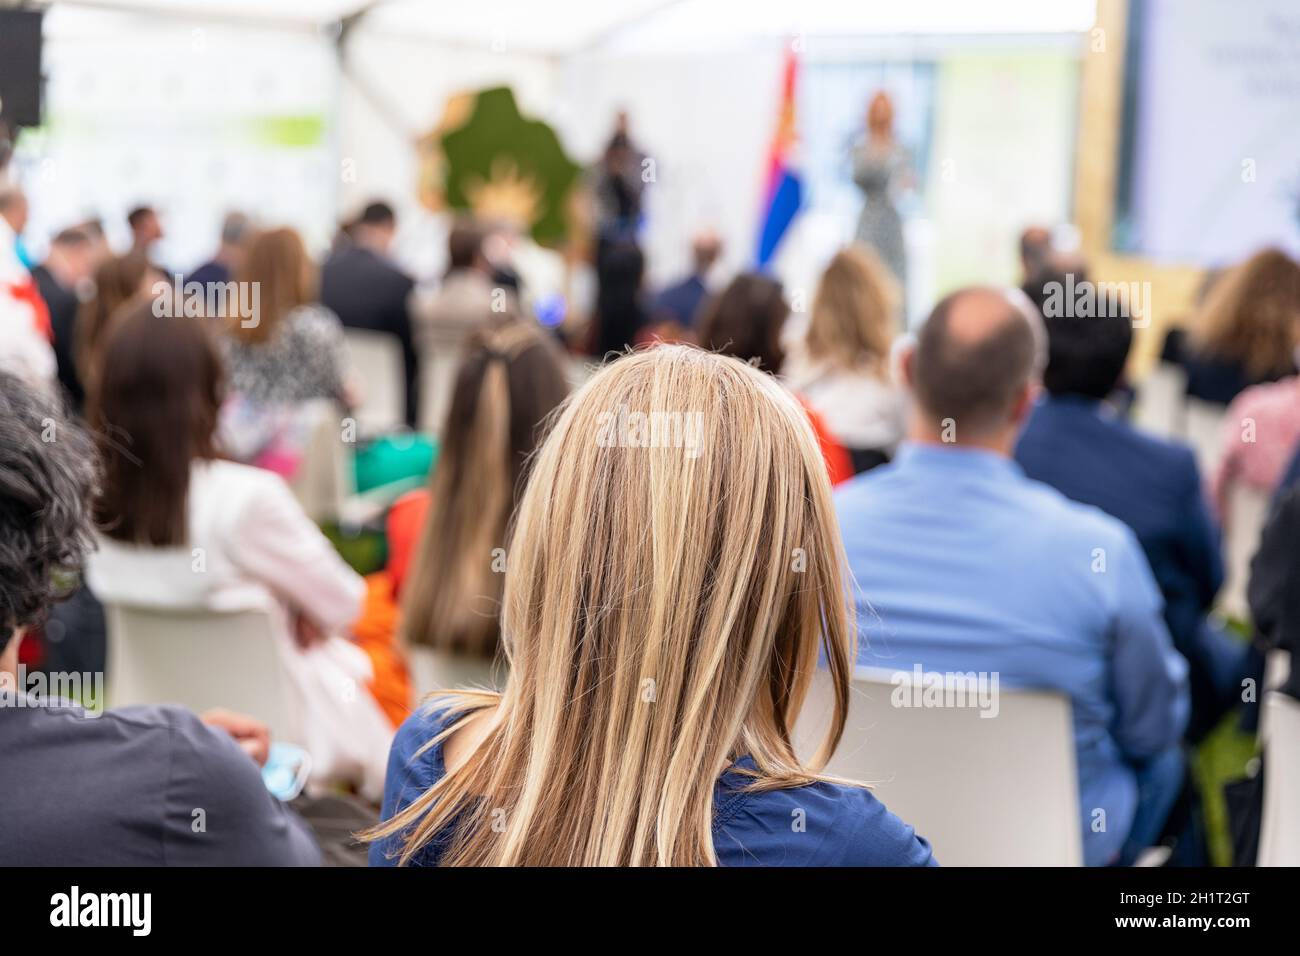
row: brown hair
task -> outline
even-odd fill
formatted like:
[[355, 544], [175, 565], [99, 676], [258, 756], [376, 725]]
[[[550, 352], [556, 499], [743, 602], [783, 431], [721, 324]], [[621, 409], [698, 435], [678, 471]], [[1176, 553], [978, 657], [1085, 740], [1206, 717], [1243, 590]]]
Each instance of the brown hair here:
[[121, 307], [129, 301], [145, 293], [144, 285], [151, 268], [146, 255], [140, 251], [134, 251], [122, 256], [111, 256], [98, 265], [93, 274], [95, 294], [79, 306], [75, 331], [74, 354], [79, 377], [89, 392], [102, 365], [102, 349], [112, 325], [113, 317], [122, 315]]
[[1286, 374], [1294, 367], [1293, 351], [1297, 342], [1300, 319], [1300, 266], [1280, 249], [1270, 248], [1257, 253], [1228, 271], [1212, 285], [1192, 320], [1194, 343], [1204, 354], [1240, 363], [1251, 378], [1261, 380]]
[[741, 273], [723, 291], [705, 305], [699, 328], [699, 342], [705, 348], [749, 362], [762, 370], [776, 373], [784, 360], [784, 352], [780, 341], [781, 329], [790, 311], [781, 284], [771, 278], [755, 273]]
[[542, 437], [543, 423], [569, 392], [559, 352], [535, 325], [517, 321], [474, 335], [455, 382], [442, 448], [430, 482], [431, 506], [402, 596], [402, 631], [405, 642], [492, 658], [498, 647], [498, 619], [504, 568], [495, 549], [504, 548], [507, 526], [527, 460]]
[[191, 464], [196, 459], [217, 458], [213, 439], [221, 400], [221, 366], [203, 319], [155, 315], [148, 302], [126, 306], [123, 315], [114, 317], [112, 334], [105, 346], [103, 374], [89, 395], [88, 415], [102, 461], [103, 482], [94, 510], [97, 521], [107, 536], [127, 542], [160, 547], [182, 545], [187, 539], [187, 505]]
[[249, 343], [262, 343], [272, 336], [282, 319], [293, 310], [313, 301], [316, 295], [316, 278], [313, 264], [298, 233], [291, 228], [285, 227], [256, 233], [251, 240], [235, 278], [242, 283], [256, 283], [259, 291], [259, 314], [252, 323], [233, 315], [227, 325], [227, 332], [237, 340]]
[[854, 244], [838, 251], [823, 274], [814, 297], [806, 342], [809, 358], [823, 360], [843, 370], [868, 370], [884, 375], [887, 371], [887, 361], [894, 334], [899, 295], [894, 280], [877, 256], [866, 246]]

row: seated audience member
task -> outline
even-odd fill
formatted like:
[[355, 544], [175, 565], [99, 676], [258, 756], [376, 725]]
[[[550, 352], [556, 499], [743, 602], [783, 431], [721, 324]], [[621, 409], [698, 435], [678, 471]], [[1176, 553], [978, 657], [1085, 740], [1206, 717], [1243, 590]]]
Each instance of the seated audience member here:
[[389, 258], [396, 231], [396, 217], [391, 205], [373, 201], [347, 229], [347, 241], [339, 244], [321, 269], [320, 301], [340, 318], [344, 327], [382, 332], [394, 337], [402, 350], [405, 384], [405, 422], [414, 428], [418, 420], [418, 362], [409, 307], [414, 281]]
[[1032, 297], [1031, 290], [1040, 284], [1043, 276], [1052, 271], [1052, 261], [1054, 254], [1054, 246], [1051, 230], [1041, 225], [1035, 225], [1024, 228], [1019, 238], [1019, 255], [1021, 267], [1022, 289]]
[[[255, 762], [267, 759], [267, 729], [252, 719], [217, 711], [200, 718], [175, 706], [126, 707], [93, 715], [69, 701], [31, 696], [18, 661], [19, 644], [59, 597], [58, 582], [75, 573], [92, 541], [91, 499], [95, 474], [93, 446], [79, 428], [63, 419], [57, 405], [8, 373], [0, 373], [0, 540], [0, 680], [0, 818], [6, 822], [0, 864], [6, 866], [317, 865], [321, 856], [304, 824], [266, 790]], [[195, 807], [206, 810], [208, 827], [194, 827]], [[49, 422], [56, 422], [58, 441], [48, 441]]]
[[[494, 286], [491, 267], [484, 254], [485, 230], [472, 220], [462, 219], [453, 226], [448, 239], [449, 266], [441, 284], [432, 296], [417, 301], [415, 309], [417, 342], [421, 352], [428, 354], [434, 347], [446, 343], [461, 345], [467, 337], [485, 325], [494, 314]], [[497, 312], [505, 310], [506, 303], [503, 299]]]
[[663, 289], [654, 300], [650, 312], [651, 329], [656, 337], [669, 341], [691, 336], [701, 306], [709, 296], [708, 277], [722, 251], [721, 241], [713, 231], [702, 231], [693, 238], [691, 251], [692, 269], [689, 275]]
[[316, 302], [313, 266], [297, 232], [283, 228], [257, 234], [251, 241], [237, 277], [242, 286], [259, 289], [257, 315], [250, 318], [231, 308], [221, 342], [230, 395], [221, 420], [222, 448], [238, 460], [274, 470], [289, 479], [296, 473], [312, 426], [306, 406], [319, 400], [344, 401], [346, 356], [342, 325], [333, 312]]
[[1281, 249], [1265, 249], [1216, 278], [1190, 321], [1190, 333], [1176, 328], [1168, 334], [1161, 358], [1182, 366], [1187, 374], [1187, 395], [1226, 406], [1247, 387], [1296, 374], [1295, 351], [1297, 343], [1296, 303], [1300, 300], [1300, 267]]
[[[464, 692], [433, 697], [403, 725], [393, 745], [381, 824], [370, 832], [372, 865], [924, 865], [934, 862], [928, 845], [882, 806], [865, 786], [820, 779], [816, 771], [835, 749], [846, 718], [854, 638], [844, 562], [820, 455], [802, 408], [774, 379], [741, 362], [684, 346], [663, 346], [610, 362], [565, 406], [531, 469], [510, 536], [500, 628], [511, 670], [504, 693]], [[789, 735], [817, 666], [819, 651], [828, 660], [836, 691], [835, 716], [815, 765], [801, 764]], [[688, 409], [695, 419], [644, 447], [637, 427], [620, 427], [617, 409], [652, 420]], [[788, 561], [794, 547], [818, 556], [800, 573]], [[799, 809], [804, 827], [790, 826]]]
[[1164, 599], [1164, 618], [1175, 646], [1189, 662], [1192, 709], [1188, 735], [1194, 742], [1212, 729], [1227, 708], [1240, 700], [1240, 681], [1252, 671], [1249, 647], [1225, 634], [1206, 617], [1224, 578], [1218, 539], [1207, 507], [1195, 456], [1188, 447], [1146, 434], [1127, 423], [1107, 401], [1122, 378], [1133, 339], [1132, 320], [1122, 305], [1114, 314], [1083, 317], [1055, 314], [1049, 296], [1053, 281], [1065, 285], [1065, 276], [1045, 277], [1034, 298], [1044, 316], [1048, 342], [1048, 362], [1042, 379], [1048, 394], [1036, 405], [1016, 446], [1015, 458], [1028, 477], [1050, 485], [1072, 500], [1094, 506], [1125, 523], [1137, 535]]
[[[858, 593], [859, 623], [866, 635], [861, 664], [907, 671], [997, 673], [1003, 686], [1057, 691], [1069, 697], [1073, 707], [1084, 858], [1089, 865], [1132, 862], [1139, 851], [1155, 842], [1183, 785], [1184, 769], [1179, 743], [1188, 716], [1187, 665], [1170, 642], [1158, 589], [1135, 536], [1123, 523], [1027, 477], [1011, 457], [1017, 435], [1031, 408], [1045, 356], [1041, 318], [1022, 293], [978, 288], [959, 291], [939, 302], [901, 362], [901, 374], [916, 404], [908, 438], [891, 463], [847, 483], [835, 492], [838, 515]], [[1094, 827], [1104, 810], [1105, 829]]]
[[248, 245], [255, 233], [252, 221], [244, 212], [232, 211], [223, 218], [220, 235], [220, 244], [213, 258], [202, 264], [188, 277], [186, 281], [203, 285], [227, 283], [235, 274], [241, 270]]
[[214, 445], [222, 384], [218, 357], [203, 319], [158, 317], [146, 302], [121, 319], [107, 344], [102, 378], [89, 397], [89, 414], [104, 465], [104, 481], [94, 509], [101, 536], [88, 565], [88, 585], [101, 602], [150, 607], [266, 611], [282, 656], [301, 742], [311, 753], [319, 779], [356, 783], [363, 796], [377, 796], [382, 785], [383, 753], [393, 729], [369, 691], [375, 670], [366, 652], [344, 636], [360, 611], [365, 586], [305, 514], [279, 475], [219, 458]]
[[1292, 658], [1289, 673], [1281, 691], [1300, 700], [1300, 548], [1295, 547], [1300, 534], [1300, 488], [1290, 487], [1279, 495], [1263, 531], [1259, 547], [1253, 559], [1248, 587], [1248, 600], [1257, 641], [1265, 648], [1287, 651]]
[[49, 311], [54, 350], [58, 368], [58, 377], [71, 408], [79, 412], [84, 403], [84, 389], [77, 373], [74, 357], [77, 315], [80, 305], [79, 290], [91, 282], [94, 269], [93, 246], [89, 237], [77, 229], [66, 229], [54, 236], [44, 262], [31, 271]]
[[[755, 273], [745, 273], [736, 277], [724, 291], [703, 306], [698, 324], [698, 343], [708, 349], [738, 358], [761, 370], [775, 374], [786, 359], [782, 342], [782, 330], [790, 312], [780, 282]], [[800, 396], [800, 401], [814, 429], [824, 456], [830, 481], [834, 485], [846, 480], [854, 474], [852, 459], [847, 451], [831, 433], [819, 413]]]
[[[1233, 521], [1229, 501], [1229, 490], [1236, 484], [1267, 494], [1274, 493], [1285, 477], [1300, 440], [1300, 377], [1289, 376], [1278, 381], [1251, 386], [1239, 394], [1228, 407], [1222, 426], [1222, 453], [1212, 481], [1212, 500], [1225, 531]], [[1297, 302], [1297, 320], [1300, 324], [1300, 302]]]
[[899, 301], [892, 275], [867, 246], [856, 244], [837, 252], [820, 279], [806, 327], [793, 341], [781, 371], [790, 385], [819, 413], [836, 439], [848, 449], [857, 473], [886, 462], [902, 435], [906, 417], [902, 397], [890, 380], [889, 357], [898, 319]]
[[36, 282], [26, 267], [24, 251], [20, 243], [20, 233], [27, 220], [27, 202], [21, 191], [6, 188], [0, 177], [0, 368], [46, 387], [54, 382], [57, 374], [57, 359], [51, 344], [50, 318]]
[[407, 644], [425, 646], [490, 662], [497, 652], [502, 558], [508, 520], [529, 459], [541, 438], [545, 420], [569, 393], [561, 353], [535, 324], [518, 320], [499, 329], [476, 333], [458, 373], [438, 461], [427, 488], [404, 497], [390, 516], [390, 568], [395, 568], [394, 587], [402, 602], [401, 631]]
[[127, 302], [150, 295], [155, 283], [166, 280], [162, 273], [153, 268], [142, 253], [134, 252], [119, 257], [111, 256], [101, 261], [95, 269], [93, 277], [93, 294], [81, 304], [77, 317], [73, 351], [77, 376], [85, 394], [90, 392], [102, 367], [102, 350], [114, 319], [124, 314], [121, 308]]

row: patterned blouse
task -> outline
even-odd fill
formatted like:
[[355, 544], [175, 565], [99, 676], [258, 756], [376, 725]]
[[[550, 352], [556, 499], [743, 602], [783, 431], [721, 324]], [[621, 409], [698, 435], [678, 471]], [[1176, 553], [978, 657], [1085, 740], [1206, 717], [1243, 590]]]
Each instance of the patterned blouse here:
[[319, 305], [307, 305], [295, 309], [282, 319], [278, 328], [266, 341], [255, 343], [240, 342], [230, 338], [223, 339], [223, 355], [228, 375], [229, 392], [251, 402], [267, 405], [283, 405], [323, 398], [338, 398], [342, 396], [345, 362], [343, 326], [332, 310]]

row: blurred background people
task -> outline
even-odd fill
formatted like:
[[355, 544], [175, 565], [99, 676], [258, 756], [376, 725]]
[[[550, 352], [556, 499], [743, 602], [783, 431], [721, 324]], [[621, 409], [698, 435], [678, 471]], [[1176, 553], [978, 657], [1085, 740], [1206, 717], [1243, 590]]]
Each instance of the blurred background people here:
[[837, 252], [821, 276], [807, 321], [791, 325], [790, 346], [781, 371], [788, 382], [820, 416], [833, 436], [849, 451], [856, 472], [860, 473], [888, 460], [903, 434], [905, 415], [903, 397], [890, 380], [889, 360], [892, 344], [898, 329], [901, 304], [896, 283], [871, 249], [856, 243]]
[[187, 281], [206, 285], [210, 283], [224, 283], [230, 281], [234, 274], [240, 271], [247, 248], [255, 230], [252, 220], [247, 214], [233, 210], [223, 217], [218, 248], [211, 259], [202, 264], [187, 277]]
[[54, 351], [58, 366], [58, 376], [71, 409], [79, 412], [84, 404], [85, 393], [76, 369], [75, 346], [77, 339], [77, 318], [81, 301], [80, 294], [93, 287], [94, 246], [90, 238], [81, 229], [72, 228], [61, 231], [53, 237], [44, 261], [31, 271], [49, 312]]
[[[0, 371], [0, 539], [0, 608], [0, 743], [6, 772], [0, 776], [0, 818], [6, 821], [7, 838], [0, 842], [0, 866], [270, 866], [319, 865], [321, 855], [303, 821], [268, 792], [257, 767], [266, 762], [269, 738], [266, 727], [251, 718], [218, 710], [198, 716], [178, 706], [136, 706], [105, 711], [92, 720], [77, 702], [28, 697], [28, 685], [20, 677], [19, 650], [28, 629], [39, 625], [93, 545], [92, 505], [96, 472], [94, 445], [79, 428], [63, 418], [58, 403], [12, 375]], [[194, 827], [196, 806], [222, 825]], [[56, 423], [57, 441], [47, 440], [51, 421]]]
[[370, 202], [348, 229], [348, 241], [335, 250], [323, 264], [320, 279], [320, 302], [339, 317], [345, 327], [375, 331], [391, 335], [400, 347], [404, 373], [404, 420], [413, 429], [418, 421], [419, 390], [418, 383], [419, 364], [409, 308], [414, 281], [391, 260], [390, 254], [397, 227], [395, 211], [386, 202]]
[[683, 339], [693, 342], [696, 320], [701, 306], [710, 293], [709, 277], [722, 251], [722, 243], [717, 233], [711, 230], [702, 230], [693, 237], [691, 245], [691, 269], [689, 274], [663, 288], [655, 298], [650, 309], [649, 321], [655, 337], [667, 341]]
[[[89, 415], [105, 474], [93, 511], [102, 534], [88, 564], [88, 585], [99, 601], [147, 607], [266, 611], [283, 659], [299, 740], [312, 755], [315, 780], [351, 784], [364, 796], [375, 798], [383, 781], [383, 753], [394, 730], [368, 687], [375, 673], [367, 654], [346, 636], [362, 607], [364, 584], [305, 514], [279, 475], [220, 458], [215, 440], [224, 383], [218, 354], [204, 319], [157, 316], [148, 302], [126, 307], [106, 342], [103, 371], [90, 392]], [[356, 695], [340, 693], [346, 685], [358, 688]]]
[[297, 472], [312, 423], [304, 413], [310, 403], [325, 399], [345, 406], [346, 351], [340, 318], [316, 299], [316, 271], [297, 233], [286, 227], [258, 233], [251, 239], [237, 278], [242, 287], [258, 289], [258, 313], [250, 319], [233, 310], [225, 318], [220, 347], [227, 373], [229, 396], [221, 420], [221, 446], [238, 460], [267, 467], [290, 479]]
[[867, 110], [865, 137], [853, 152], [853, 179], [864, 195], [864, 204], [857, 223], [856, 238], [873, 249], [893, 275], [901, 294], [905, 296], [907, 278], [906, 255], [901, 216], [896, 204], [896, 193], [908, 184], [910, 162], [908, 151], [895, 139], [893, 102], [885, 91], [879, 90], [872, 96]]
[[[719, 294], [703, 306], [698, 327], [699, 342], [704, 348], [740, 359], [763, 371], [775, 374], [783, 366], [785, 355], [782, 340], [782, 331], [790, 311], [780, 283], [768, 277], [754, 273], [741, 273]], [[836, 440], [817, 411], [801, 398], [801, 403], [818, 439], [832, 485], [837, 484], [853, 476], [853, 463], [848, 451]]]

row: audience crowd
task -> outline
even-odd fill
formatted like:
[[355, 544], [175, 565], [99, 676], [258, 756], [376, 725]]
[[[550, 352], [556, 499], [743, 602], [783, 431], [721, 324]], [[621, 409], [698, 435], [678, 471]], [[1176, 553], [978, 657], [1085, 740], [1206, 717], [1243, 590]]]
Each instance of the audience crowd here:
[[[715, 275], [723, 249], [712, 231], [692, 238], [689, 273], [659, 290], [646, 289], [636, 148], [622, 126], [594, 174], [596, 297], [586, 329], [540, 323], [493, 222], [460, 219], [449, 230], [447, 271], [435, 290], [418, 287], [390, 256], [398, 217], [383, 201], [365, 206], [318, 267], [295, 230], [227, 214], [213, 255], [181, 287], [155, 258], [164, 220], [149, 206], [130, 211], [131, 248], [113, 254], [97, 222], [67, 225], [0, 315], [0, 790], [0, 818], [24, 822], [0, 848], [1, 863], [314, 864], [336, 856], [301, 801], [281, 802], [258, 779], [273, 750], [266, 726], [250, 715], [149, 704], [89, 714], [104, 701], [32, 699], [21, 675], [79, 659], [113, 680], [105, 607], [267, 614], [295, 742], [311, 757], [308, 796], [346, 795], [371, 865], [561, 864], [932, 865], [942, 856], [862, 785], [821, 776], [846, 724], [855, 667], [998, 675], [1003, 687], [1057, 692], [1071, 705], [1084, 862], [1120, 866], [1163, 844], [1177, 863], [1207, 860], [1193, 750], [1228, 719], [1250, 729], [1267, 652], [1300, 645], [1300, 379], [1300, 264], [1271, 248], [1212, 277], [1186, 327], [1168, 336], [1161, 361], [1182, 373], [1186, 398], [1222, 410], [1221, 447], [1210, 472], [1190, 446], [1131, 423], [1133, 321], [1122, 298], [1096, 316], [1060, 309], [1059, 287], [1088, 281], [1086, 266], [1036, 227], [1021, 237], [1022, 288], [969, 287], [947, 294], [913, 332], [904, 333], [898, 271], [860, 241], [831, 257], [803, 313], [769, 274]], [[356, 414], [372, 387], [349, 358], [352, 329], [388, 337], [400, 358], [400, 430], [421, 424], [431, 353], [454, 353], [432, 470], [384, 498], [365, 526], [383, 532], [384, 554], [365, 578], [346, 562], [302, 499], [319, 444], [356, 448]], [[1248, 581], [1250, 621], [1227, 621], [1217, 610], [1232, 488], [1275, 496]], [[797, 753], [793, 730], [819, 667], [831, 684], [835, 712], [816, 753]], [[0, 245], [22, 232], [27, 202], [14, 190], [0, 196]], [[232, 289], [257, 290], [253, 314]]]

